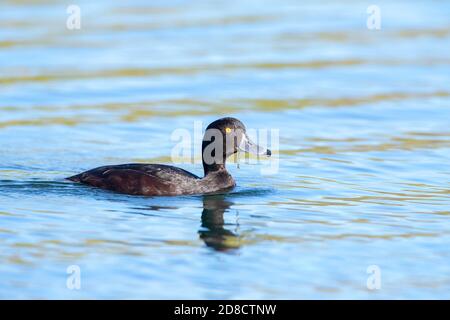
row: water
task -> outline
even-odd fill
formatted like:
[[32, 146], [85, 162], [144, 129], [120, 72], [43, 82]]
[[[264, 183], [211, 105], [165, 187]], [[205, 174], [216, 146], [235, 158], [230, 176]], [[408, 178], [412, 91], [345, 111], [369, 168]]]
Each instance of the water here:
[[[300, 4], [296, 1], [149, 1], [76, 1], [82, 12], [82, 30], [66, 30], [66, 1], [1, 1], [0, 19], [0, 298], [275, 298], [450, 298], [450, 201], [449, 197], [450, 123], [450, 3], [445, 1], [377, 1], [382, 11], [382, 29], [376, 32], [366, 29], [366, 1], [312, 1]], [[279, 173], [263, 176], [260, 169], [269, 163], [228, 165], [239, 187], [224, 195], [147, 198], [119, 195], [64, 181], [63, 177], [101, 165], [132, 162], [169, 163], [175, 143], [170, 136], [175, 129], [193, 130], [194, 121], [201, 121], [204, 126], [223, 115], [237, 116], [250, 128], [280, 129]], [[81, 268], [81, 290], [68, 290], [66, 269], [73, 264]], [[377, 265], [381, 272], [381, 289], [367, 289], [368, 266]], [[201, 164], [184, 164], [180, 166], [201, 176]]]

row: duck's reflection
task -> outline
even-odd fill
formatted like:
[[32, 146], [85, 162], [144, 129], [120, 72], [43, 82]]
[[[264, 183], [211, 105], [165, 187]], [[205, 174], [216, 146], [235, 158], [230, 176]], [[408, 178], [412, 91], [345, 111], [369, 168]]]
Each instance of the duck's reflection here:
[[240, 247], [239, 236], [231, 231], [225, 228], [224, 218], [224, 214], [231, 206], [233, 202], [226, 200], [224, 195], [211, 195], [203, 197], [203, 209], [201, 217], [201, 228], [199, 231], [200, 238], [204, 241], [207, 246], [218, 251], [227, 251], [239, 248]]

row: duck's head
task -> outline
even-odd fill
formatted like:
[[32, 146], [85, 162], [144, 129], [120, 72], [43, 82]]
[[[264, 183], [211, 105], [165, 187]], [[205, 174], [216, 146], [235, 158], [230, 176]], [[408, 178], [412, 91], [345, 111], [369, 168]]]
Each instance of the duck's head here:
[[251, 141], [246, 132], [246, 129], [243, 123], [236, 118], [226, 117], [217, 120], [208, 125], [202, 143], [202, 157], [205, 174], [212, 171], [218, 170], [225, 167], [226, 158], [240, 151], [242, 151], [256, 155], [271, 156], [271, 151], [258, 145]]

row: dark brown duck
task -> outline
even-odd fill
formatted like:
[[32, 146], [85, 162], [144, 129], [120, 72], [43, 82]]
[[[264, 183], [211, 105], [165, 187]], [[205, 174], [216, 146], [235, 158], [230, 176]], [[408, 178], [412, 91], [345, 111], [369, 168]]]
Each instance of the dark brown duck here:
[[245, 127], [240, 121], [234, 118], [227, 117], [212, 122], [207, 128], [202, 143], [202, 159], [205, 177], [201, 178], [187, 171], [177, 167], [159, 164], [141, 164], [137, 163], [105, 166], [100, 167], [66, 178], [69, 180], [125, 194], [153, 196], [158, 195], [167, 196], [210, 193], [228, 190], [235, 186], [235, 181], [228, 172], [225, 165], [227, 158], [240, 150], [258, 155], [271, 155], [271, 151], [255, 144], [248, 138]]

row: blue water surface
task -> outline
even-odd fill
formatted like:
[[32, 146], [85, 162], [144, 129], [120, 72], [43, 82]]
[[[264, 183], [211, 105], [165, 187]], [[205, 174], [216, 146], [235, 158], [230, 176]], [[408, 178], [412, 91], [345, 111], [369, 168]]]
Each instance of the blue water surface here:
[[[81, 30], [70, 30], [66, 28], [67, 1], [9, 1], [0, 3], [0, 298], [87, 299], [347, 299], [450, 298], [450, 1], [376, 1], [381, 11], [381, 30], [367, 29], [367, 1], [221, 1], [105, 1], [74, 0], [81, 10]], [[172, 152], [177, 143], [172, 137], [174, 130], [183, 129], [194, 135], [195, 124], [204, 129], [208, 123], [224, 115], [238, 117], [248, 128], [279, 131], [279, 144], [268, 139], [267, 144], [275, 150], [271, 160], [227, 165], [239, 185], [229, 193], [208, 196], [138, 197], [117, 194], [65, 181], [64, 177], [101, 165], [135, 162], [172, 163]], [[191, 153], [192, 158], [176, 160], [175, 164], [202, 176], [199, 154]], [[81, 272], [81, 289], [70, 290], [68, 267], [77, 266]], [[379, 269], [381, 288], [371, 287], [371, 265]], [[198, 150], [201, 138], [192, 139], [190, 150]], [[278, 170], [265, 172], [272, 165]]]

